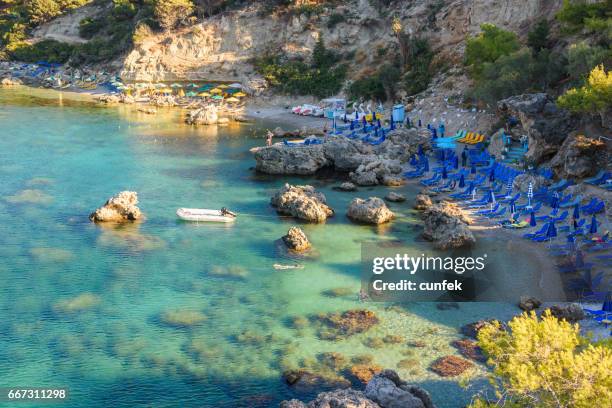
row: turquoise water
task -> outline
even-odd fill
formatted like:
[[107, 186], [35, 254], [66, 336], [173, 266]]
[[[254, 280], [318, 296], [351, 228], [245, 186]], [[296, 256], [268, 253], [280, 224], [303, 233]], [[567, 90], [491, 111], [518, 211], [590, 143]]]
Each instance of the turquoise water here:
[[[458, 310], [439, 311], [433, 303], [396, 306], [358, 303], [360, 242], [375, 240], [399, 240], [418, 247], [426, 245], [415, 241], [415, 217], [408, 204], [390, 205], [400, 218], [390, 225], [378, 228], [350, 224], [344, 212], [353, 195], [332, 191], [333, 182], [323, 176], [304, 179], [259, 176], [252, 171], [254, 163], [248, 149], [263, 142], [250, 136], [265, 124], [203, 128], [184, 127], [174, 110], [147, 117], [127, 107], [104, 107], [59, 98], [59, 94], [5, 90], [0, 92], [0, 291], [0, 387], [69, 387], [70, 399], [60, 406], [77, 407], [108, 406], [199, 407], [274, 406], [287, 397], [309, 398], [314, 394], [288, 388], [280, 378], [283, 368], [316, 366], [321, 352], [337, 351], [349, 358], [368, 354], [381, 366], [395, 368], [398, 361], [414, 355], [415, 367], [398, 369], [403, 378], [427, 387], [440, 407], [460, 407], [474, 390], [463, 391], [454, 379], [443, 379], [426, 368], [436, 357], [457, 352], [450, 346], [461, 325], [479, 318], [510, 316], [514, 310], [506, 304], [462, 304]], [[338, 214], [324, 225], [301, 225], [315, 246], [314, 255], [305, 259], [290, 259], [280, 250], [277, 241], [295, 221], [278, 217], [268, 203], [272, 192], [286, 182], [313, 184], [324, 193]], [[365, 334], [338, 341], [321, 340], [311, 324], [295, 328], [293, 318], [366, 306], [381, 317], [382, 323]], [[145, 222], [117, 229], [89, 223], [87, 215], [116, 191], [137, 190]], [[175, 208], [181, 207], [230, 208], [242, 214], [234, 226], [178, 223]], [[201, 321], [191, 326], [174, 326], [164, 321], [165, 312], [179, 311]], [[405, 342], [373, 349], [369, 340], [393, 333], [405, 336]], [[301, 262], [303, 269], [275, 270], [272, 264]], [[361, 189], [357, 196], [385, 195], [386, 188]], [[349, 293], [333, 298], [323, 292], [335, 288], [350, 288]], [[424, 340], [427, 346], [406, 352], [410, 340]], [[477, 378], [484, 372], [478, 367], [466, 373], [465, 378]], [[491, 252], [505, 250], [493, 244], [483, 244]], [[406, 186], [400, 191], [411, 196], [416, 192]]]

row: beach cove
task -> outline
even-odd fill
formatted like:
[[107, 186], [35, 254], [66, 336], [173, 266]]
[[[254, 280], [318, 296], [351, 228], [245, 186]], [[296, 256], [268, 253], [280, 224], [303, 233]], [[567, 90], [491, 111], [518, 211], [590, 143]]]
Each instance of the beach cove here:
[[[391, 304], [358, 302], [361, 242], [401, 242], [419, 251], [432, 251], [429, 244], [418, 239], [418, 216], [408, 203], [389, 203], [398, 218], [390, 224], [375, 227], [352, 224], [346, 217], [346, 208], [353, 197], [383, 196], [391, 189], [381, 186], [363, 188], [354, 194], [335, 191], [338, 180], [322, 174], [310, 177], [268, 176], [256, 173], [250, 149], [264, 143], [258, 135], [279, 124], [265, 120], [222, 127], [192, 127], [182, 123], [180, 110], [160, 109], [154, 117], [129, 106], [100, 107], [85, 96], [80, 100], [59, 93], [21, 88], [0, 90], [0, 175], [1, 179], [0, 228], [3, 285], [0, 292], [3, 315], [0, 355], [0, 373], [14, 385], [43, 386], [61, 385], [69, 388], [71, 397], [66, 406], [100, 406], [111, 400], [113, 406], [172, 406], [179, 399], [183, 406], [273, 406], [288, 398], [308, 399], [322, 389], [294, 389], [281, 380], [284, 370], [303, 368], [323, 374], [333, 383], [343, 383], [341, 373], [365, 362], [397, 370], [402, 378], [427, 389], [438, 407], [458, 407], [467, 404], [475, 389], [463, 390], [458, 382], [474, 378], [482, 387], [483, 366], [475, 365], [459, 377], [442, 378], [427, 367], [439, 357], [460, 354], [450, 343], [461, 338], [461, 326], [485, 318], [509, 319], [520, 311], [513, 303], [460, 304], [442, 310], [434, 303]], [[302, 224], [277, 214], [269, 204], [271, 195], [285, 183], [314, 185], [338, 212], [324, 224]], [[116, 228], [91, 224], [86, 216], [107, 198], [121, 190], [138, 191], [145, 222]], [[342, 339], [327, 339], [317, 322], [322, 315], [364, 308], [374, 312], [381, 322], [370, 330]], [[242, 215], [235, 225], [197, 225], [178, 222], [174, 214], [178, 207], [230, 208]], [[508, 271], [537, 269], [542, 257], [513, 256], [512, 241], [478, 240], [478, 251], [499, 255]], [[288, 255], [277, 241], [296, 223], [307, 233], [315, 249], [306, 259]], [[411, 203], [419, 190], [414, 184], [392, 189], [405, 195]], [[343, 367], [329, 365], [325, 353], [340, 353]], [[304, 269], [274, 270], [273, 264], [302, 264]]]

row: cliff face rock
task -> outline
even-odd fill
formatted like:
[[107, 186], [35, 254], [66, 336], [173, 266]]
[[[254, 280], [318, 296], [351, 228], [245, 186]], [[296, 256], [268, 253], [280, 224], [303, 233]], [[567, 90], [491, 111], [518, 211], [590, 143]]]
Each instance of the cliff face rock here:
[[558, 177], [567, 178], [581, 178], [591, 176], [597, 173], [600, 169], [605, 168], [608, 162], [609, 153], [605, 142], [588, 138], [582, 135], [574, 135], [567, 138], [561, 146], [558, 152], [552, 160], [550, 164]]
[[138, 202], [137, 192], [123, 191], [112, 197], [101, 207], [90, 214], [89, 219], [94, 222], [119, 222], [134, 221], [139, 219], [143, 216], [140, 210], [137, 206]]
[[575, 130], [578, 124], [577, 119], [568, 112], [557, 107], [553, 100], [544, 93], [516, 95], [498, 102], [498, 109], [514, 116], [519, 120], [522, 130], [528, 137], [529, 149], [525, 155], [526, 159], [538, 164], [548, 160], [556, 154], [563, 141], [569, 133]]
[[377, 197], [371, 197], [365, 200], [358, 198], [353, 199], [350, 204], [346, 215], [353, 220], [360, 222], [371, 224], [382, 224], [391, 221], [394, 217], [394, 213], [390, 211], [383, 200]]
[[[326, 8], [321, 12], [311, 15], [282, 12], [263, 15], [258, 11], [262, 6], [255, 4], [208, 18], [193, 26], [169, 33], [156, 34], [140, 42], [124, 59], [122, 77], [127, 80], [148, 81], [196, 80], [232, 80], [241, 81], [254, 91], [264, 89], [264, 80], [256, 75], [249, 61], [254, 57], [263, 55], [267, 51], [284, 53], [290, 56], [309, 56], [320, 34], [328, 46], [348, 53], [367, 49], [373, 44], [384, 47], [396, 41], [387, 21], [378, 18], [378, 12], [368, 0], [357, 0], [351, 3]], [[466, 36], [478, 33], [481, 23], [491, 23], [524, 35], [531, 23], [542, 18], [551, 18], [561, 5], [563, 0], [454, 0], [435, 8], [429, 0], [391, 3], [388, 14], [398, 16], [405, 27], [410, 27], [415, 31], [426, 27], [434, 49], [445, 54], [447, 59], [459, 61]], [[353, 70], [358, 72], [374, 62], [374, 53], [362, 53]], [[331, 13], [346, 15], [345, 20], [331, 27], [326, 24]]]
[[428, 240], [433, 241], [435, 248], [444, 250], [453, 248], [468, 247], [475, 244], [475, 239], [468, 225], [471, 221], [469, 217], [456, 205], [448, 202], [443, 202], [438, 204], [434, 204], [428, 207], [423, 213], [424, 225], [423, 237]]
[[315, 191], [314, 187], [310, 186], [295, 186], [286, 184], [271, 198], [271, 205], [276, 208], [279, 213], [288, 215], [311, 222], [322, 223], [335, 212], [327, 205], [325, 196], [321, 193]]

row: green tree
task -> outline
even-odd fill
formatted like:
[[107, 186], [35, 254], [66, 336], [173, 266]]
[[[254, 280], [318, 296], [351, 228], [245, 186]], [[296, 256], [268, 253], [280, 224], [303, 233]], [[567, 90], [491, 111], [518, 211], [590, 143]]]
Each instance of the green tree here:
[[603, 65], [599, 65], [592, 70], [585, 85], [579, 88], [574, 88], [569, 90], [557, 99], [560, 106], [574, 112], [589, 113], [598, 113], [602, 115], [602, 118], [612, 110], [612, 71], [606, 72]]
[[154, 15], [160, 26], [165, 30], [170, 30], [177, 27], [179, 23], [183, 22], [194, 13], [194, 4], [189, 0], [156, 0], [154, 8]]
[[57, 16], [61, 14], [61, 9], [59, 5], [53, 0], [31, 0], [27, 2], [27, 8], [30, 24], [37, 25], [46, 22]]
[[568, 60], [568, 72], [572, 80], [576, 83], [582, 83], [585, 81], [593, 67], [601, 64], [608, 65], [612, 64], [612, 51], [608, 48], [597, 46], [592, 46], [584, 42], [578, 42], [580, 43], [570, 45], [567, 50]]
[[609, 344], [592, 344], [586, 339], [580, 336], [579, 327], [563, 320], [559, 320], [546, 311], [540, 320], [533, 312], [516, 317], [508, 323], [508, 329], [503, 328], [496, 322], [481, 329], [478, 334], [478, 344], [488, 358], [487, 363], [494, 368], [490, 378], [500, 400], [489, 405], [481, 400], [473, 404], [472, 407], [506, 406], [512, 407], [565, 408], [588, 408], [609, 406], [612, 396], [612, 350]]
[[535, 51], [538, 52], [543, 49], [548, 48], [549, 44], [549, 38], [548, 38], [550, 30], [549, 25], [547, 20], [543, 19], [538, 22], [528, 34], [527, 45]]
[[477, 36], [467, 40], [465, 55], [465, 64], [470, 67], [471, 72], [474, 77], [478, 76], [482, 73], [485, 63], [494, 63], [499, 57], [511, 54], [519, 49], [520, 45], [516, 34], [501, 29], [492, 24], [481, 24], [482, 33]]

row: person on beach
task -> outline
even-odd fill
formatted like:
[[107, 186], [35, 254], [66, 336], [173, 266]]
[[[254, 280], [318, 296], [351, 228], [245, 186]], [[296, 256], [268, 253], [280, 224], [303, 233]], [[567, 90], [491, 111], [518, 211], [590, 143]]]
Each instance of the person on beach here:
[[267, 132], [267, 134], [266, 143], [268, 147], [272, 146], [273, 134], [269, 129]]
[[467, 154], [465, 146], [461, 154], [462, 166], [462, 167], [466, 167], [467, 161]]

